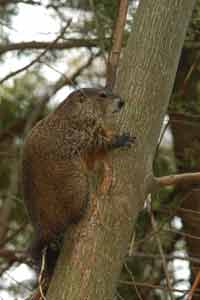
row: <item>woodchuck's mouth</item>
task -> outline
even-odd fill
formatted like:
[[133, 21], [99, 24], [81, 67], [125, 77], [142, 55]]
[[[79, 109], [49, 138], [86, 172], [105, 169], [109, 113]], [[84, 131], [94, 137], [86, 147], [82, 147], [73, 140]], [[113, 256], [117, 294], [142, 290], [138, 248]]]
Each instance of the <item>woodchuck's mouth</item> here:
[[118, 97], [114, 99], [115, 104], [115, 108], [113, 109], [113, 113], [115, 113], [119, 112], [124, 105], [125, 104], [123, 100], [119, 97]]
[[124, 105], [125, 104], [120, 98], [120, 102], [118, 104], [119, 108], [121, 109]]

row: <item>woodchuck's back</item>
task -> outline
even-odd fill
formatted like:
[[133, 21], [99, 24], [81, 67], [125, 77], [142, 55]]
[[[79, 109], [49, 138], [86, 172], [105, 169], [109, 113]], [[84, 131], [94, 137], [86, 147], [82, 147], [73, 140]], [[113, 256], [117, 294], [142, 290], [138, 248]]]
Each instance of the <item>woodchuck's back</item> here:
[[[48, 119], [44, 119], [35, 127], [27, 138], [24, 144], [22, 166], [24, 199], [36, 236], [35, 238], [42, 243], [41, 247], [56, 237], [59, 233], [64, 231], [66, 226], [80, 217], [81, 209], [87, 201], [88, 184], [86, 175], [82, 172], [80, 163], [78, 158], [72, 158], [71, 153], [62, 149], [61, 143], [67, 135], [67, 129], [65, 126], [65, 134], [61, 131], [59, 127], [49, 128]], [[74, 143], [69, 137], [69, 147]]]

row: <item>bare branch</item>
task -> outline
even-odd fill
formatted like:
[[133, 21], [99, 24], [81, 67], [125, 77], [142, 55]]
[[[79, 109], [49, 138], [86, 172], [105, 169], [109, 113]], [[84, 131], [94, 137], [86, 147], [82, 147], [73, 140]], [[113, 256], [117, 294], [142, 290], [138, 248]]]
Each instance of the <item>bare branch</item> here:
[[192, 173], [185, 173], [173, 175], [165, 176], [157, 178], [159, 177], [156, 177], [154, 178], [156, 185], [160, 187], [169, 186], [173, 185], [176, 186], [180, 184], [200, 184], [200, 172], [196, 172]]
[[[165, 255], [166, 259], [169, 260], [177, 260], [188, 261], [192, 263], [196, 263], [200, 264], [200, 259], [195, 257], [186, 256], [174, 255]], [[134, 257], [150, 259], [153, 260], [151, 259], [159, 260], [157, 259], [162, 259], [161, 255], [156, 254], [152, 254], [139, 252], [133, 252], [132, 256]]]
[[[7, 44], [0, 44], [0, 55], [1, 55], [9, 51], [26, 50], [38, 49], [42, 49], [57, 50], [62, 50], [74, 48], [89, 47], [87, 48], [98, 47], [99, 43], [98, 39], [67, 39], [66, 41], [58, 42], [60, 43], [55, 43], [55, 41], [49, 42], [32, 41], [26, 42], [15, 43]], [[110, 39], [105, 39], [106, 46]]]
[[188, 295], [188, 296], [187, 300], [192, 300], [194, 293], [194, 292], [199, 284], [200, 280], [200, 272], [198, 272], [194, 281], [192, 285], [192, 287]]
[[7, 0], [0, 0], [0, 6], [5, 6], [9, 4], [13, 3], [13, 1]]
[[146, 193], [148, 196], [148, 194], [159, 190], [164, 187], [169, 186], [188, 185], [196, 184], [200, 184], [200, 172], [193, 172], [191, 173], [173, 174], [171, 175], [159, 177], [154, 177], [153, 174], [150, 174], [147, 179], [147, 188]]
[[0, 6], [5, 6], [11, 4], [18, 4], [20, 3], [32, 5], [41, 5], [41, 1], [27, 0], [0, 0]]
[[[170, 289], [166, 286], [164, 286], [156, 285], [144, 282], [135, 282], [134, 284], [141, 287], [147, 287], [147, 288], [160, 290], [167, 291], [183, 293], [189, 293], [190, 291], [191, 290], [185, 289], [176, 289], [174, 288]], [[119, 283], [122, 284], [132, 286], [133, 284], [133, 282], [131, 281], [120, 280]], [[200, 295], [200, 293], [195, 293], [192, 295]]]
[[30, 291], [31, 293], [32, 290], [29, 286], [20, 281], [16, 280], [10, 273], [10, 272], [5, 269], [4, 268], [4, 272], [1, 272], [1, 274], [5, 273], [6, 277], [8, 277], [10, 280], [11, 281], [15, 283], [15, 284], [19, 286], [19, 285], [21, 286], [28, 291]]
[[[47, 93], [44, 94], [38, 101], [37, 108], [37, 112], [32, 111], [32, 116], [28, 117], [29, 121], [29, 125], [26, 124], [26, 119], [18, 119], [16, 120], [9, 126], [3, 130], [0, 130], [0, 143], [4, 141], [5, 139], [14, 137], [18, 134], [22, 133], [24, 130], [25, 125], [26, 127], [26, 131], [27, 131], [33, 126], [40, 116], [45, 106], [54, 94], [55, 94], [64, 86], [72, 84], [74, 82], [76, 82], [76, 78], [81, 75], [84, 70], [91, 65], [92, 62], [94, 58], [99, 57], [97, 56], [101, 54], [98, 52], [97, 54], [93, 55], [90, 56], [88, 60], [82, 65], [69, 77], [66, 76], [65, 73], [62, 73], [56, 70], [61, 76], [53, 85], [49, 85], [46, 89]], [[14, 157], [16, 156], [11, 155]]]
[[[85, 64], [79, 67], [76, 71], [71, 77], [67, 77], [64, 73], [61, 73], [61, 77], [56, 83], [51, 90], [51, 93], [49, 93], [50, 88], [49, 90], [48, 88], [48, 92], [42, 99], [35, 108], [29, 118], [24, 131], [25, 134], [31, 129], [37, 120], [44, 108], [46, 104], [53, 95], [60, 89], [64, 86], [68, 84], [74, 84], [74, 78], [75, 78], [81, 74], [83, 70], [89, 66], [92, 62], [95, 56], [91, 55], [91, 56]], [[47, 66], [51, 67], [50, 65]], [[95, 55], [98, 56], [98, 55], [99, 54]]]
[[104, 32], [102, 31], [102, 27], [100, 21], [99, 15], [96, 9], [95, 8], [94, 2], [93, 0], [89, 0], [90, 5], [93, 12], [94, 13], [95, 21], [96, 28], [99, 42], [99, 45], [101, 49], [103, 56], [105, 63], [106, 61], [105, 49], [104, 36]]
[[19, 252], [11, 250], [6, 249], [2, 248], [4, 249], [0, 249], [0, 256], [3, 257], [10, 262], [24, 262], [27, 258], [27, 257], [24, 252], [20, 252], [19, 250]]
[[112, 47], [108, 61], [107, 72], [106, 85], [113, 89], [115, 83], [117, 68], [119, 61], [122, 44], [123, 33], [126, 20], [126, 18], [128, 7], [128, 0], [118, 0], [118, 9], [115, 26], [114, 26], [112, 42]]
[[167, 264], [164, 251], [163, 248], [162, 243], [160, 239], [159, 235], [157, 231], [157, 224], [150, 206], [150, 201], [148, 204], [148, 208], [150, 216], [152, 227], [155, 234], [155, 237], [162, 261], [163, 268], [166, 279], [167, 286], [169, 290], [170, 299], [173, 300], [175, 300], [175, 298], [173, 294], [172, 289], [170, 278], [167, 266]]
[[69, 21], [66, 26], [63, 29], [60, 34], [44, 51], [28, 64], [25, 66], [13, 72], [12, 72], [4, 77], [4, 78], [0, 80], [0, 84], [1, 84], [12, 77], [24, 71], [32, 66], [36, 63], [39, 62], [42, 57], [48, 52], [52, 45], [55, 45], [60, 38], [62, 38], [66, 30], [69, 25]]
[[186, 237], [190, 239], [200, 240], [200, 237], [196, 235], [188, 233], [181, 231], [180, 231], [173, 229], [163, 229], [163, 231], [177, 234], [181, 236]]
[[133, 283], [136, 294], [139, 300], [143, 300], [143, 299], [137, 286], [135, 283], [135, 279], [132, 272], [129, 268], [127, 264], [124, 264], [124, 266], [131, 279]]
[[4, 240], [0, 242], [0, 247], [5, 247], [6, 244], [11, 241], [20, 233], [24, 230], [25, 230], [26, 225], [27, 227], [27, 222], [24, 222], [24, 223], [20, 225], [18, 229], [13, 232], [11, 233], [13, 234], [8, 235]]

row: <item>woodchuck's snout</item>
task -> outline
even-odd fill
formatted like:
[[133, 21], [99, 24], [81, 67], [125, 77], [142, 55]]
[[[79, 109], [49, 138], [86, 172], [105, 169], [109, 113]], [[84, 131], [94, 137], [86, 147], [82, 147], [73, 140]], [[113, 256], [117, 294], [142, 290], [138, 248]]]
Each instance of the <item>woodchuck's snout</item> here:
[[117, 113], [121, 110], [125, 103], [120, 96], [115, 96], [113, 95], [110, 99], [106, 101], [105, 106], [106, 104], [106, 111], [108, 115], [110, 114]]
[[121, 97], [117, 96], [113, 99], [113, 101], [111, 111], [112, 113], [116, 113], [119, 112], [124, 105], [125, 104]]
[[121, 110], [121, 109], [124, 105], [125, 104], [121, 97], [116, 97], [118, 98], [115, 98], [116, 103], [118, 107], [118, 111]]
[[103, 105], [102, 101], [103, 102], [105, 102], [105, 104], [107, 107], [107, 114], [110, 110], [111, 113], [114, 113], [119, 112], [124, 105], [125, 103], [122, 98], [118, 95], [114, 94], [113, 91], [108, 88], [102, 88], [101, 90], [100, 88], [98, 93], [99, 99], [101, 99], [101, 105]]

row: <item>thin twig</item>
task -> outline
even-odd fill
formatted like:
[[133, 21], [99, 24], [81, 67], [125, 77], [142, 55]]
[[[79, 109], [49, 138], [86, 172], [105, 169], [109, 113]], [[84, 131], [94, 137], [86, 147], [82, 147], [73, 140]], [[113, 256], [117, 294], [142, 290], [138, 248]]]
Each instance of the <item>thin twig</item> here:
[[13, 72], [12, 72], [4, 77], [4, 78], [0, 80], [0, 84], [4, 83], [6, 81], [12, 77], [15, 76], [20, 73], [24, 71], [32, 66], [36, 63], [40, 61], [40, 59], [50, 50], [52, 46], [56, 44], [59, 39], [62, 38], [67, 28], [69, 27], [70, 21], [69, 21], [65, 27], [63, 29], [58, 37], [50, 44], [48, 46], [44, 51], [29, 63], [25, 66]]
[[[144, 282], [135, 282], [135, 285], [143, 287], [146, 287], [152, 289], [162, 290], [167, 292], [171, 291], [172, 292], [184, 293], [188, 294], [190, 291], [191, 290], [181, 289], [177, 289], [175, 288], [169, 289], [169, 287], [165, 286], [156, 285]], [[119, 279], [119, 284], [132, 285], [133, 285], [133, 282], [132, 281], [120, 280]], [[200, 293], [195, 293], [192, 295], [198, 295], [199, 297]]]
[[173, 229], [163, 229], [163, 231], [167, 232], [171, 232], [185, 237], [197, 240], [200, 240], [200, 236], [194, 235], [180, 231]]
[[[183, 257], [185, 256], [171, 255], [165, 255], [166, 259], [169, 260], [179, 260], [188, 261], [192, 263], [200, 264], [200, 258], [193, 257], [187, 256]], [[153, 259], [157, 260], [162, 258], [161, 255], [155, 254], [150, 254], [139, 252], [134, 252], [132, 255], [132, 257], [138, 257], [149, 259]]]
[[165, 124], [163, 129], [162, 130], [161, 135], [160, 135], [158, 143], [156, 147], [154, 162], [155, 162], [156, 158], [157, 158], [161, 143], [162, 143], [163, 139], [164, 136], [168, 128], [169, 124], [169, 120], [167, 120], [166, 124]]
[[24, 223], [20, 225], [18, 229], [13, 232], [13, 233], [8, 236], [2, 241], [0, 243], [0, 247], [2, 247], [7, 243], [14, 239], [20, 232], [25, 229], [25, 226], [27, 226], [27, 222], [24, 222]]
[[32, 289], [27, 285], [22, 282], [21, 282], [17, 280], [11, 275], [10, 275], [8, 271], [7, 271], [3, 274], [6, 276], [12, 281], [19, 286], [21, 286], [28, 291], [32, 291]]
[[[192, 209], [188, 209], [180, 207], [175, 208], [175, 207], [171, 208], [156, 208], [156, 211], [158, 211], [162, 213], [169, 213], [180, 212], [186, 214], [184, 213], [193, 214], [199, 217], [200, 215], [200, 211], [197, 211]], [[189, 192], [188, 194], [190, 194]]]
[[43, 63], [53, 70], [61, 75], [61, 77], [54, 85], [52, 89], [48, 87], [48, 93], [42, 97], [42, 99], [37, 105], [30, 116], [29, 117], [24, 131], [24, 135], [32, 128], [35, 123], [42, 112], [46, 104], [50, 99], [53, 95], [57, 93], [59, 89], [68, 84], [72, 84], [75, 88], [74, 81], [74, 79], [82, 73], [82, 71], [90, 65], [95, 57], [99, 56], [99, 51], [95, 56], [91, 55], [85, 64], [79, 67], [74, 74], [70, 77], [66, 76], [66, 74], [62, 72], [61, 72], [54, 67], [47, 63]]
[[187, 300], [192, 300], [193, 294], [194, 296], [194, 290], [195, 292], [196, 288], [198, 285], [200, 281], [200, 272], [197, 273], [197, 274], [194, 282], [188, 295], [188, 296]]
[[153, 230], [155, 233], [155, 237], [158, 247], [162, 260], [163, 268], [165, 274], [166, 280], [167, 285], [169, 289], [169, 292], [171, 300], [175, 300], [175, 298], [172, 291], [172, 288], [168, 271], [167, 263], [166, 260], [163, 248], [159, 235], [157, 233], [157, 224], [150, 206], [151, 204], [150, 199], [148, 199], [148, 209], [150, 216], [152, 226]]
[[[42, 41], [35, 41], [35, 40], [27, 42], [12, 43], [8, 44], [0, 43], [0, 55], [2, 55], [5, 53], [12, 51], [21, 51], [34, 50], [32, 49], [39, 50], [46, 49], [49, 47], [54, 50], [63, 50], [75, 48], [80, 48], [85, 47], [89, 48], [98, 47], [99, 44], [98, 39], [94, 39], [90, 38], [92, 39], [68, 39], [65, 41], [59, 42], [53, 45], [53, 41], [46, 42]], [[105, 41], [105, 48], [107, 49], [109, 40], [110, 42], [110, 38], [106, 38]]]
[[135, 279], [133, 275], [133, 274], [129, 268], [127, 264], [124, 264], [124, 266], [129, 275], [130, 276], [134, 286], [136, 294], [139, 300], [143, 300], [143, 299], [137, 286], [135, 283]]
[[46, 300], [46, 298], [44, 294], [43, 287], [43, 283], [45, 279], [44, 280], [44, 275], [46, 263], [46, 259], [47, 247], [45, 247], [42, 252], [42, 260], [40, 272], [38, 279], [39, 290], [42, 298], [44, 300]]
[[99, 51], [95, 54], [91, 54], [87, 61], [76, 70], [71, 77], [65, 76], [67, 75], [63, 72], [62, 72], [55, 67], [50, 64], [46, 62], [41, 62], [51, 69], [62, 76], [65, 82], [65, 84], [70, 84], [74, 87], [76, 87], [75, 82], [75, 78], [81, 74], [83, 70], [90, 66], [93, 60], [101, 54], [101, 51]]
[[[0, 143], [4, 141], [5, 139], [14, 137], [18, 134], [25, 130], [24, 129], [25, 125], [26, 127], [25, 131], [28, 132], [32, 127], [38, 119], [42, 113], [42, 112], [46, 105], [53, 95], [55, 95], [62, 87], [66, 85], [70, 85], [74, 81], [77, 76], [80, 76], [85, 69], [86, 68], [91, 65], [92, 62], [94, 58], [98, 57], [100, 54], [100, 50], [99, 52], [89, 57], [85, 64], [81, 65], [70, 77], [65, 76], [65, 72], [61, 72], [48, 64], [48, 67], [52, 69], [56, 72], [60, 74], [62, 76], [52, 85], [48, 85], [45, 90], [48, 91], [38, 99], [38, 103], [37, 103], [35, 108], [27, 118], [22, 119], [18, 119], [9, 126], [0, 132]], [[0, 152], [0, 156], [9, 154], [6, 151], [4, 155], [4, 153]], [[13, 153], [11, 157], [15, 157]], [[28, 120], [26, 123], [26, 119]], [[47, 65], [46, 61], [45, 64]]]
[[107, 67], [106, 84], [112, 90], [115, 84], [117, 69], [119, 62], [122, 44], [123, 35], [124, 27], [125, 26], [128, 7], [128, 0], [118, 0], [118, 8], [116, 20], [113, 31], [112, 46], [112, 48], [109, 56], [108, 63]]
[[15, 4], [20, 3], [32, 5], [41, 5], [41, 2], [37, 1], [30, 0], [26, 1], [28, 0], [25, 1], [21, 0], [9, 0], [11, 1], [5, 0], [0, 0], [0, 6], [5, 6], [11, 4]]
[[193, 63], [192, 64], [189, 69], [188, 73], [187, 73], [182, 85], [180, 93], [182, 94], [180, 95], [184, 95], [186, 90], [186, 88], [188, 84], [188, 83], [191, 78], [192, 73], [194, 72], [197, 67], [198, 66], [200, 57], [199, 52], [196, 55], [196, 56]]
[[121, 300], [125, 300], [120, 294], [117, 290], [116, 293], [117, 297]]
[[105, 45], [104, 40], [104, 33], [102, 31], [102, 25], [100, 24], [100, 20], [99, 15], [95, 7], [94, 2], [93, 0], [89, 0], [90, 5], [93, 11], [95, 19], [95, 23], [98, 36], [99, 42], [99, 43], [103, 56], [105, 63], [106, 61]]

